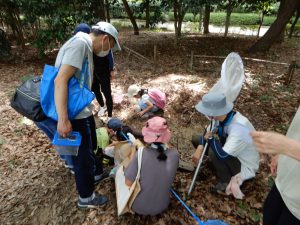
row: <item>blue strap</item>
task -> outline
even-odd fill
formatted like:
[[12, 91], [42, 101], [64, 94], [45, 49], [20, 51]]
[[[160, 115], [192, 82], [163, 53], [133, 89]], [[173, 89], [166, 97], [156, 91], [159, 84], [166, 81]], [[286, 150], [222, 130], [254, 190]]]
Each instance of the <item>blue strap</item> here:
[[125, 139], [126, 140], [132, 144], [133, 144], [126, 135], [125, 135], [123, 131], [120, 131], [121, 134]]
[[175, 196], [186, 209], [198, 223], [198, 224], [203, 225], [205, 224], [191, 211], [191, 210], [184, 202], [177, 194], [173, 189], [170, 189], [171, 193]]
[[133, 144], [129, 139], [124, 133], [125, 132], [120, 131], [121, 135], [125, 138], [125, 140], [132, 144]]
[[80, 88], [83, 88], [83, 84], [85, 84], [87, 79], [88, 75], [86, 76], [84, 75], [88, 74], [88, 65], [87, 67], [88, 63], [88, 59], [85, 59], [83, 65], [81, 72], [80, 79], [79, 78]]
[[[233, 116], [236, 114], [232, 111], [229, 118], [228, 119], [223, 126], [223, 127], [228, 126], [231, 122], [233, 118]], [[220, 124], [218, 127], [218, 134], [219, 138], [222, 138], [223, 132], [222, 131], [222, 127]]]
[[209, 139], [208, 142], [210, 146], [217, 156], [221, 160], [226, 158], [230, 155], [228, 153], [224, 151], [220, 143], [213, 137], [214, 138]]

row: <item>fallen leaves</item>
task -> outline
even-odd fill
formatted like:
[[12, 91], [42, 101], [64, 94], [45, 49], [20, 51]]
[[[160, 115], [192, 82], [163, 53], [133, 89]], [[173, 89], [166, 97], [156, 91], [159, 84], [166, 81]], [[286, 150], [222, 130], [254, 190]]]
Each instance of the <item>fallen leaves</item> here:
[[[40, 74], [43, 67], [43, 62], [29, 62], [22, 64], [0, 64], [0, 211], [1, 221], [5, 224], [90, 224], [125, 225], [153, 224], [158, 225], [197, 224], [178, 201], [172, 198], [169, 210], [155, 217], [145, 217], [134, 215], [126, 215], [118, 218], [116, 212], [116, 201], [113, 181], [106, 181], [96, 186], [96, 191], [109, 197], [109, 203], [102, 208], [89, 210], [80, 210], [76, 207], [77, 197], [74, 178], [59, 159], [49, 141], [36, 127], [9, 107], [9, 99], [15, 88], [20, 82], [22, 77], [28, 76], [29, 68], [33, 65], [36, 73]], [[218, 79], [218, 74], [209, 72], [210, 69], [220, 70], [221, 62], [198, 62], [203, 68], [195, 72], [188, 71], [188, 61], [186, 57], [190, 50], [201, 51], [201, 54], [214, 55], [218, 54], [220, 50], [242, 52], [253, 40], [231, 38], [221, 43], [219, 37], [184, 37], [181, 44], [184, 48], [184, 52], [173, 47], [171, 35], [167, 34], [161, 34], [141, 33], [138, 43], [131, 35], [125, 33], [122, 39], [127, 46], [140, 52], [145, 52], [147, 57], [151, 57], [153, 43], [158, 42], [159, 55], [157, 68], [144, 64], [122, 52], [116, 54], [116, 59], [119, 64], [117, 79], [112, 81], [112, 88], [115, 94], [125, 94], [130, 84], [137, 83], [150, 87], [154, 86], [163, 89], [168, 95], [169, 101], [164, 116], [168, 119], [173, 135], [171, 145], [179, 150], [181, 159], [185, 161], [190, 161], [193, 150], [190, 140], [193, 134], [202, 132], [207, 120], [193, 108], [201, 98]], [[247, 70], [247, 80], [236, 103], [236, 108], [251, 120], [256, 128], [260, 130], [275, 130], [281, 132], [285, 132], [295, 111], [299, 105], [300, 93], [295, 90], [299, 90], [299, 70], [296, 70], [294, 79], [289, 87], [283, 86], [285, 67], [271, 66], [247, 62], [245, 66]], [[213, 219], [223, 220], [232, 225], [244, 225], [260, 224], [262, 217], [262, 204], [272, 183], [268, 172], [267, 157], [262, 157], [260, 170], [255, 179], [244, 184], [242, 188], [246, 195], [245, 200], [237, 201], [231, 196], [217, 195], [210, 193], [210, 187], [214, 185], [216, 181], [213, 173], [206, 167], [201, 169], [192, 195], [185, 201], [202, 220]], [[178, 172], [175, 179], [174, 186], [180, 196], [184, 197], [192, 179], [193, 173]], [[297, 55], [299, 59], [299, 48], [285, 47], [274, 47], [278, 53], [276, 57], [270, 54], [260, 55], [255, 58], [273, 58], [277, 60], [289, 61], [286, 57]], [[114, 110], [114, 115], [127, 120], [130, 107], [129, 103], [125, 97], [122, 104], [118, 104]], [[125, 123], [139, 129], [144, 125], [145, 121], [129, 119]], [[99, 126], [104, 124], [97, 121]]]

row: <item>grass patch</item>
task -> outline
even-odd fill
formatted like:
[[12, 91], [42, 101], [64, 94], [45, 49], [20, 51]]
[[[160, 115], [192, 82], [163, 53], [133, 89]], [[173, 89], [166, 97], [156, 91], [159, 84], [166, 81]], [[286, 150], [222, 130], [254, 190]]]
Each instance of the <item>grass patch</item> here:
[[274, 98], [272, 96], [268, 95], [262, 95], [260, 98], [261, 101], [265, 102], [269, 102]]
[[261, 214], [254, 211], [253, 210], [250, 214], [250, 217], [252, 221], [257, 223], [258, 222], [262, 220], [262, 215]]

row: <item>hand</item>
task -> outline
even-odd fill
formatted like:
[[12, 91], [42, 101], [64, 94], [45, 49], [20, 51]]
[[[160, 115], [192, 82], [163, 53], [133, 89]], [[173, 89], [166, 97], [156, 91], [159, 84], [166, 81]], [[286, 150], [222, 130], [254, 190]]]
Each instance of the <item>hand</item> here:
[[60, 120], [59, 118], [57, 125], [57, 131], [59, 135], [65, 138], [67, 137], [70, 132], [72, 132], [72, 126], [70, 121], [68, 120]]
[[116, 71], [114, 70], [110, 72], [110, 80], [116, 79], [115, 78]]
[[199, 145], [196, 150], [194, 154], [193, 155], [192, 159], [195, 166], [199, 165], [198, 164], [203, 151], [203, 146], [201, 145]]
[[281, 134], [273, 132], [251, 132], [251, 135], [253, 139], [254, 144], [259, 152], [263, 153], [274, 154], [283, 154], [285, 150], [289, 145], [288, 140], [288, 138]]
[[272, 158], [272, 159], [269, 165], [271, 173], [272, 176], [276, 176], [277, 172], [278, 159], [278, 155], [277, 155], [273, 157]]
[[206, 141], [211, 138], [213, 137], [213, 133], [209, 131], [207, 131], [204, 137], [204, 138]]
[[143, 117], [144, 113], [145, 112], [141, 111], [136, 114], [141, 117], [142, 115]]

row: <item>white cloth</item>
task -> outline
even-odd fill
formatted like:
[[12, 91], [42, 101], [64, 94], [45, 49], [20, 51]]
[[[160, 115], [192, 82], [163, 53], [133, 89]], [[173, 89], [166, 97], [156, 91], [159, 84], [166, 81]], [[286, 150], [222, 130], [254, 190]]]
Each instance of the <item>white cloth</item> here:
[[[300, 162], [290, 157], [284, 155], [280, 155], [278, 162], [277, 177], [275, 181], [277, 187], [285, 204], [290, 211], [296, 218], [300, 220], [300, 194], [299, 190], [300, 184], [300, 180], [299, 176], [300, 172]], [[300, 141], [300, 106], [289, 128], [286, 136], [295, 140]]]
[[233, 196], [237, 199], [243, 199], [244, 195], [241, 190], [240, 187], [242, 185], [243, 181], [241, 178], [241, 173], [239, 173], [232, 177], [227, 187], [226, 188], [226, 194], [228, 195], [233, 194]]

